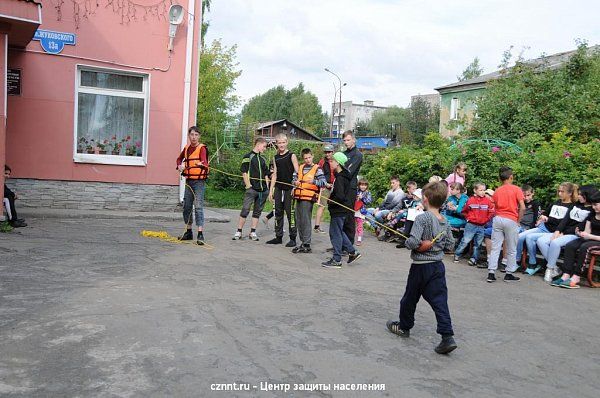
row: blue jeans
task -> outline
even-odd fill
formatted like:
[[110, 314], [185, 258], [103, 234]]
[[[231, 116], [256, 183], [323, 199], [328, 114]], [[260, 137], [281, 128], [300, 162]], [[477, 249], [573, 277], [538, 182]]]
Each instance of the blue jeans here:
[[552, 234], [548, 234], [541, 237], [537, 240], [537, 245], [540, 251], [544, 257], [547, 261], [547, 267], [552, 269], [556, 268], [556, 263], [561, 251], [561, 248], [566, 245], [570, 242], [579, 238], [575, 235], [564, 235], [557, 238], [551, 241]]
[[192, 214], [193, 209], [195, 213], [196, 224], [199, 228], [204, 226], [204, 213], [203, 209], [204, 205], [205, 184], [205, 180], [186, 179], [183, 203], [183, 220], [190, 228], [193, 223]]
[[333, 247], [333, 260], [340, 263], [341, 259], [342, 251], [345, 250], [349, 253], [354, 253], [355, 249], [352, 244], [352, 243], [344, 231], [344, 225], [346, 218], [345, 214], [341, 216], [336, 216], [332, 217], [330, 221], [329, 232], [330, 240]]
[[537, 227], [524, 231], [519, 234], [519, 239], [517, 245], [517, 249], [516, 258], [518, 263], [521, 258], [524, 245], [527, 245], [528, 261], [529, 265], [535, 265], [537, 261], [536, 258], [537, 245], [536, 244], [538, 239], [545, 234], [548, 234], [549, 232], [543, 223]]
[[380, 210], [376, 213], [374, 208], [370, 208], [368, 209], [367, 210], [368, 214], [372, 215], [372, 217], [367, 217], [372, 227], [375, 228], [377, 227], [377, 224], [373, 222], [373, 219], [379, 223], [384, 224], [386, 220], [384, 220], [386, 216], [390, 213], [391, 213], [391, 210]]
[[475, 261], [477, 261], [479, 257], [479, 250], [484, 238], [485, 227], [476, 225], [471, 223], [467, 223], [465, 227], [463, 237], [460, 242], [454, 254], [459, 257], [463, 254], [463, 252], [468, 246], [471, 241], [474, 241], [474, 245], [473, 254], [471, 258]]

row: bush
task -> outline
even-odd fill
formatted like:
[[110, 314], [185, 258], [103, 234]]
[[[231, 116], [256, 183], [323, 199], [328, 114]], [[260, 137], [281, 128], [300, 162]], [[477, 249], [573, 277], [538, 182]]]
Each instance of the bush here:
[[580, 185], [589, 184], [600, 184], [600, 139], [595, 139], [586, 143], [580, 143], [571, 139], [567, 130], [548, 135], [552, 138], [548, 141], [540, 134], [531, 135], [517, 143], [522, 151], [509, 147], [492, 147], [480, 141], [469, 142], [452, 146], [450, 142], [433, 132], [426, 136], [424, 144], [421, 148], [410, 146], [388, 149], [367, 157], [361, 173], [369, 182], [374, 197], [382, 198], [389, 188], [389, 177], [398, 174], [403, 185], [409, 180], [414, 180], [421, 186], [427, 182], [430, 176], [439, 175], [444, 178], [453, 171], [453, 166], [460, 161], [468, 164], [467, 187], [471, 193], [473, 183], [480, 181], [494, 189], [499, 186], [498, 171], [501, 166], [509, 166], [515, 171], [515, 184], [528, 183], [536, 189], [536, 197], [543, 203], [554, 201], [556, 186], [566, 180]]

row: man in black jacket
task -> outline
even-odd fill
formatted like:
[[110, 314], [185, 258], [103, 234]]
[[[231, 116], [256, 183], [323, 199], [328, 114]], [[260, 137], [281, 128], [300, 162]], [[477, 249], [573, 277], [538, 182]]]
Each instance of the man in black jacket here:
[[[350, 185], [354, 193], [357, 191], [358, 177], [363, 160], [363, 155], [356, 146], [356, 139], [352, 130], [348, 130], [343, 133], [342, 139], [347, 149], [343, 153], [348, 159], [344, 167], [346, 168], [350, 176]], [[355, 223], [354, 216], [351, 214], [347, 216], [344, 225], [344, 230], [351, 242], [354, 242], [355, 234]]]
[[331, 193], [328, 208], [331, 218], [329, 230], [330, 239], [333, 247], [333, 257], [321, 264], [325, 267], [332, 268], [341, 268], [341, 258], [342, 250], [348, 251], [349, 255], [348, 264], [352, 263], [362, 256], [353, 246], [352, 242], [344, 230], [344, 224], [349, 215], [353, 216], [354, 213], [353, 206], [356, 194], [356, 188], [352, 188], [350, 172], [342, 166], [347, 163], [348, 158], [343, 153], [338, 152], [333, 155], [332, 167], [336, 167], [335, 180]]

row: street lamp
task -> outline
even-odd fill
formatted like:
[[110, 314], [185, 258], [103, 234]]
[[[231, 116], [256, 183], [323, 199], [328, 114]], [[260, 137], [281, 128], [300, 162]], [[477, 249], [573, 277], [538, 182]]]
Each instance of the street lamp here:
[[338, 122], [338, 136], [339, 134], [339, 130], [341, 122], [342, 100], [342, 87], [346, 85], [346, 83], [342, 84], [341, 78], [335, 73], [329, 69], [328, 68], [324, 68], [325, 71], [333, 75], [338, 79], [339, 85], [339, 89], [340, 95], [339, 94], [340, 101], [339, 101]]

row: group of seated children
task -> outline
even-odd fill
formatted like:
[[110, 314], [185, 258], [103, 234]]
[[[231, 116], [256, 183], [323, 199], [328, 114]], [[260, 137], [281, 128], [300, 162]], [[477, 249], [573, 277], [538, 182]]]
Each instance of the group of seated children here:
[[[468, 265], [489, 269], [488, 282], [496, 281], [494, 274], [499, 265], [501, 271], [506, 272], [509, 257], [515, 258], [505, 281], [517, 281], [521, 278], [511, 274], [517, 269], [526, 248], [528, 266], [525, 272], [533, 276], [545, 266], [544, 280], [554, 286], [578, 289], [583, 269], [589, 266], [592, 250], [600, 250], [600, 193], [594, 185], [585, 185], [579, 188], [576, 184], [566, 182], [559, 185], [558, 199], [543, 211], [539, 201], [534, 198], [534, 190], [529, 184], [517, 187], [512, 184], [512, 171], [506, 167], [502, 169], [500, 175], [503, 185], [497, 194], [479, 181], [472, 185], [473, 195], [468, 198], [464, 184], [466, 167], [460, 163], [445, 181], [435, 175], [429, 180], [448, 183], [448, 197], [440, 212], [448, 222], [456, 239], [454, 251], [454, 262], [459, 262], [462, 256], [468, 256]], [[421, 196], [416, 183], [410, 180], [406, 185], [406, 192], [402, 191], [398, 177], [394, 176], [390, 180], [391, 188], [380, 206], [361, 210], [373, 226], [380, 240], [398, 242], [397, 248], [405, 247], [405, 240], [410, 234], [414, 217], [409, 210], [414, 209], [418, 215], [422, 210]], [[487, 259], [480, 260], [481, 245], [486, 247]], [[497, 250], [496, 261], [491, 258], [494, 244], [494, 230]], [[565, 251], [563, 261], [559, 271], [558, 262], [561, 251]], [[497, 225], [494, 229], [494, 219], [498, 214]], [[538, 251], [542, 258], [537, 260]], [[500, 203], [499, 210], [495, 202]]]
[[[515, 255], [516, 263], [521, 262], [524, 248], [526, 249], [528, 266], [524, 272], [533, 276], [545, 266], [544, 280], [552, 285], [567, 288], [578, 288], [583, 269], [589, 266], [592, 250], [600, 250], [600, 193], [594, 185], [585, 185], [579, 188], [576, 184], [565, 182], [558, 187], [558, 199], [542, 212], [540, 204], [534, 197], [534, 189], [529, 185], [520, 186], [523, 202], [522, 214], [519, 221]], [[492, 266], [493, 222], [496, 211], [493, 197], [494, 191], [487, 189], [483, 183], [475, 183], [473, 187], [474, 194], [460, 207], [464, 199], [461, 187], [451, 183], [451, 195], [448, 199], [444, 213], [452, 227], [460, 230], [462, 236], [454, 252], [454, 261], [458, 262], [468, 249], [471, 242], [474, 244], [467, 264], [481, 268], [496, 269]], [[481, 244], [483, 240], [488, 254], [487, 262], [478, 261]], [[507, 240], [503, 246], [502, 270], [507, 266]], [[563, 263], [559, 269], [558, 265], [561, 249], [564, 249]], [[538, 250], [542, 258], [537, 260]]]

